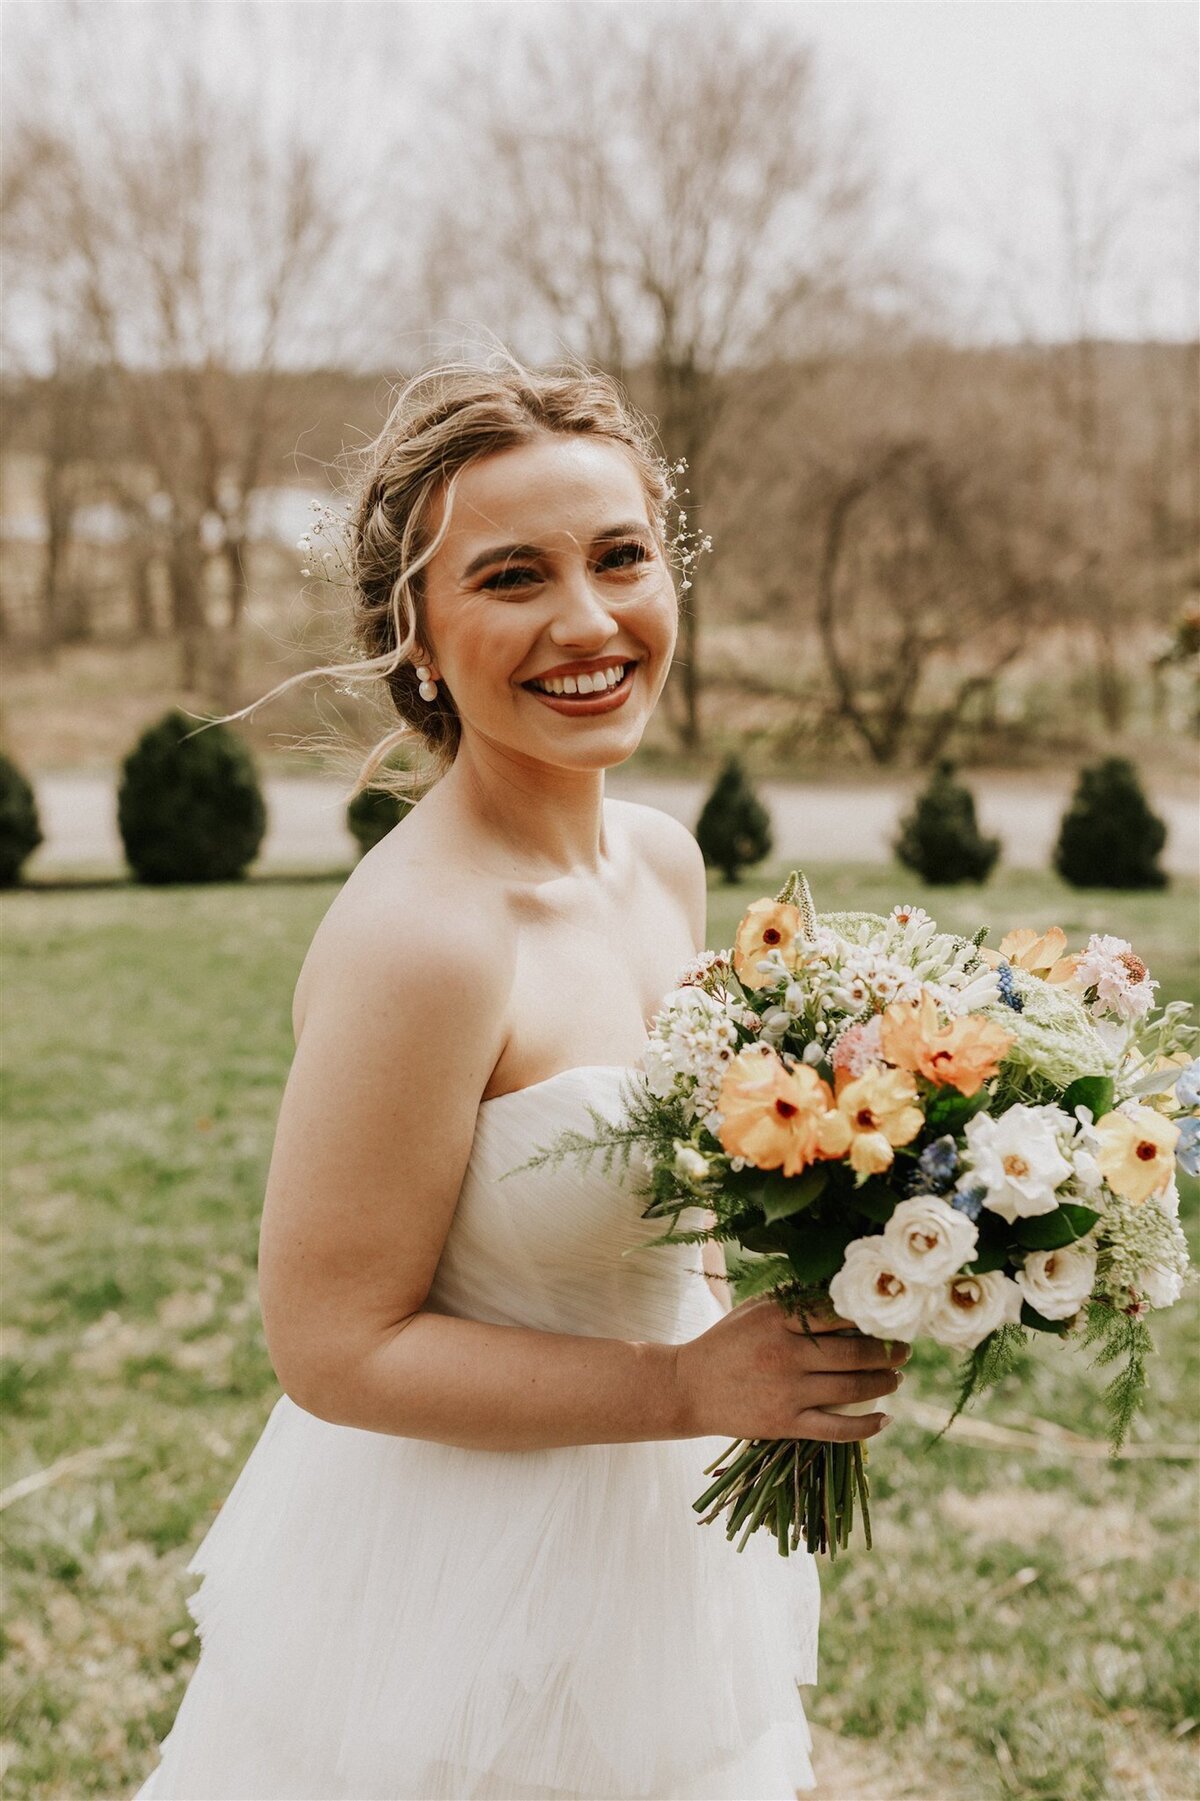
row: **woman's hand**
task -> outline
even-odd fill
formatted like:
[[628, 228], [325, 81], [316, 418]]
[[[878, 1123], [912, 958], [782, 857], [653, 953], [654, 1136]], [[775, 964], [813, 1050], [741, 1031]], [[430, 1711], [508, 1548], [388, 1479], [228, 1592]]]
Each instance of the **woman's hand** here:
[[871, 1438], [889, 1422], [882, 1411], [850, 1416], [821, 1411], [827, 1407], [884, 1397], [896, 1391], [902, 1378], [897, 1370], [910, 1354], [909, 1346], [861, 1335], [847, 1322], [828, 1312], [803, 1319], [787, 1313], [777, 1302], [768, 1297], [742, 1302], [697, 1338], [677, 1347], [676, 1368], [686, 1436], [721, 1435], [736, 1439], [815, 1439], [841, 1442]]

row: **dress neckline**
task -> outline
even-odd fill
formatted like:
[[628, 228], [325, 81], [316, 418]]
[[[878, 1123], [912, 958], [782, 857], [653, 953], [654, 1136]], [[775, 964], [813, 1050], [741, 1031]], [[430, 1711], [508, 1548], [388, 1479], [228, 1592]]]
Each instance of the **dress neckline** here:
[[538, 1081], [510, 1091], [482, 1099], [479, 1104], [480, 1109], [536, 1092], [565, 1078], [601, 1071], [608, 1071], [626, 1074], [640, 1073], [640, 1066], [635, 1064], [620, 1065], [606, 1064], [586, 1064], [566, 1068]]

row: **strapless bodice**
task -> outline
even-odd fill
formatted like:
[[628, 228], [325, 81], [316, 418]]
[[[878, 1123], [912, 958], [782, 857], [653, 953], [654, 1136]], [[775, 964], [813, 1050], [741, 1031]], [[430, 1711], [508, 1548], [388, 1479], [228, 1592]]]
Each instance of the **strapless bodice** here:
[[[569, 1127], [590, 1136], [589, 1105], [608, 1120], [621, 1117], [623, 1087], [642, 1079], [635, 1067], [600, 1065], [566, 1069], [540, 1083], [483, 1101], [456, 1209], [426, 1305], [435, 1311], [502, 1324], [520, 1324], [548, 1331], [681, 1342], [708, 1328], [723, 1308], [705, 1281], [698, 1245], [648, 1246], [665, 1228], [665, 1221], [643, 1219], [638, 1180], [645, 1167], [636, 1149], [627, 1163], [596, 1154], [586, 1164], [576, 1156], [510, 1174]], [[699, 1226], [702, 1215], [697, 1208], [682, 1216], [682, 1226]]]

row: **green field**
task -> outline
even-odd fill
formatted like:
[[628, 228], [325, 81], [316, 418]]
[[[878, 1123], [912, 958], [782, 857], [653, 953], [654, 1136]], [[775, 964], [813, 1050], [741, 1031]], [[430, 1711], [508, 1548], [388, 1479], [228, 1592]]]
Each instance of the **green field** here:
[[[335, 885], [268, 883], [162, 892], [123, 888], [16, 894], [5, 903], [7, 1249], [4, 1272], [4, 1485], [50, 1475], [6, 1506], [4, 1795], [14, 1797], [126, 1796], [137, 1786], [172, 1718], [194, 1655], [183, 1568], [254, 1442], [278, 1392], [261, 1338], [254, 1283], [258, 1217], [276, 1112], [291, 1050], [290, 995], [301, 957]], [[826, 1578], [821, 1685], [808, 1695], [828, 1797], [917, 1796], [927, 1801], [1128, 1796], [1189, 1801], [1200, 1789], [1193, 1432], [1200, 1354], [1196, 1290], [1159, 1324], [1153, 1398], [1135, 1432], [1134, 1455], [1116, 1464], [1067, 1437], [1101, 1438], [1100, 1377], [1055, 1345], [986, 1401], [951, 1439], [928, 1451], [923, 1409], [947, 1404], [951, 1367], [940, 1353], [920, 1354], [873, 1460], [878, 1548], [843, 1560]], [[1073, 944], [1098, 927], [1129, 935], [1169, 997], [1197, 997], [1196, 889], [1179, 883], [1164, 895], [1076, 895], [1050, 878], [1014, 872], [978, 889], [927, 892], [899, 872], [841, 867], [809, 871], [821, 907], [921, 902], [944, 924], [1008, 926], [1062, 924]], [[774, 869], [739, 889], [712, 888], [710, 943], [726, 942], [744, 902], [779, 885]], [[1184, 1203], [1194, 1233], [1198, 1208], [1194, 1184]]]

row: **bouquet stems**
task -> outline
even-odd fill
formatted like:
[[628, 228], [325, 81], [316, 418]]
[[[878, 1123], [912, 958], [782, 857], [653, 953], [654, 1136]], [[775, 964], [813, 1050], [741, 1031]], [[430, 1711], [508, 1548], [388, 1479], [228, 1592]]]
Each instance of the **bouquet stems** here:
[[838, 1443], [816, 1440], [739, 1440], [703, 1472], [717, 1475], [716, 1481], [692, 1504], [706, 1525], [725, 1513], [727, 1538], [738, 1537], [737, 1550], [743, 1550], [752, 1532], [760, 1527], [771, 1532], [783, 1557], [798, 1549], [802, 1538], [811, 1554], [825, 1553], [832, 1559], [849, 1545], [857, 1505], [860, 1510], [866, 1545], [872, 1545], [866, 1455], [862, 1442]]

